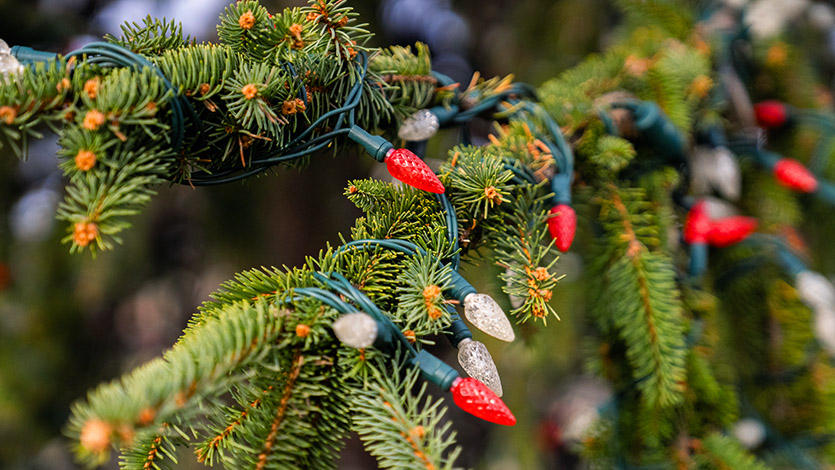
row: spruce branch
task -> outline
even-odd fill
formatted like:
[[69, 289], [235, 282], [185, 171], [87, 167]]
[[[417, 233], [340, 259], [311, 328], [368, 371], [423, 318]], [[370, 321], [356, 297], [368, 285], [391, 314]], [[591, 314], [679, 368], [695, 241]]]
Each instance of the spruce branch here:
[[76, 405], [67, 431], [78, 440], [77, 455], [88, 462], [95, 462], [106, 456], [111, 443], [117, 443], [122, 447], [135, 449], [132, 454], [147, 456], [161, 432], [176, 443], [190, 438], [178, 428], [183, 427], [197, 433], [199, 426], [192, 419], [199, 414], [202, 407], [217, 400], [235, 384], [247, 380], [251, 370], [261, 368], [276, 370], [270, 351], [274, 342], [282, 332], [284, 317], [277, 308], [267, 306], [264, 301], [253, 305], [241, 304], [225, 310], [223, 314], [203, 324], [197, 332], [186, 336], [162, 358], [150, 362], [118, 381], [104, 385], [90, 393], [86, 403]]
[[181, 24], [163, 19], [154, 19], [150, 15], [142, 19], [142, 23], [130, 22], [121, 26], [122, 36], [118, 38], [109, 34], [105, 35], [105, 40], [114, 44], [118, 44], [134, 52], [147, 55], [156, 55], [169, 50], [177, 49], [194, 42], [189, 36], [184, 36]]
[[768, 468], [740, 446], [740, 444], [732, 438], [716, 433], [707, 436], [702, 440], [690, 443], [693, 449], [695, 462], [702, 468], [726, 468], [760, 470], [765, 470]]
[[[120, 199], [106, 207], [99, 205], [104, 195], [84, 198], [86, 190], [76, 187], [72, 201], [65, 202], [62, 217], [71, 222], [71, 231], [80, 220], [89, 225], [84, 237], [68, 237], [74, 252], [89, 247], [108, 249], [120, 240], [117, 234], [128, 226], [126, 219], [136, 210], [120, 211], [119, 206], [143, 207], [157, 184], [167, 181], [196, 185], [217, 183], [248, 177], [278, 165], [296, 165], [316, 150], [335, 145], [353, 124], [372, 131], [395, 118], [395, 106], [385, 94], [399, 93], [397, 84], [386, 85], [375, 70], [368, 70], [368, 49], [363, 44], [371, 35], [356, 19], [355, 11], [338, 1], [314, 1], [308, 8], [288, 10], [272, 17], [258, 2], [251, 0], [230, 5], [221, 17], [218, 33], [222, 44], [194, 44], [175, 23], [146, 18], [143, 23], [125, 25], [122, 38], [108, 37], [109, 43], [94, 43], [70, 54], [69, 62], [63, 59], [27, 66], [20, 75], [3, 76], [0, 85], [0, 135], [24, 156], [29, 137], [40, 137], [36, 126], [45, 122], [61, 136], [62, 154], [78, 159], [80, 166], [62, 165], [74, 182], [97, 162], [111, 161], [110, 155], [127, 155], [123, 150], [145, 148], [160, 159], [153, 166], [154, 178], [135, 171], [131, 178], [110, 178], [116, 185], [91, 181], [87, 183], [114, 193], [108, 197]], [[412, 73], [414, 60], [406, 60], [404, 52], [390, 73]], [[430, 86], [412, 92], [415, 103], [427, 103], [435, 90]], [[428, 56], [423, 48], [415, 60], [428, 65]], [[154, 149], [167, 143], [172, 153]], [[91, 136], [78, 138], [78, 128]], [[77, 146], [95, 144], [93, 150]], [[93, 171], [93, 179], [105, 178]]]
[[396, 46], [381, 50], [372, 60], [369, 69], [379, 75], [385, 83], [397, 85], [387, 92], [387, 99], [394, 109], [395, 115], [401, 119], [417, 109], [426, 108], [431, 104], [437, 81], [432, 75], [431, 64], [428, 47], [421, 43], [416, 43], [414, 54], [410, 47]]
[[455, 446], [455, 432], [450, 431], [451, 423], [442, 421], [446, 411], [440, 400], [434, 400], [427, 392], [425, 383], [417, 387], [418, 376], [415, 370], [404, 370], [396, 365], [390, 374], [383, 375], [384, 365], [378, 363], [374, 370], [376, 385], [355, 395], [355, 407], [362, 412], [354, 418], [354, 425], [369, 452], [378, 457], [381, 468], [444, 469], [452, 469], [461, 448]]
[[[615, 333], [626, 345], [626, 353], [636, 385], [642, 391], [642, 400], [649, 409], [670, 407], [680, 402], [684, 388], [686, 351], [684, 337], [683, 315], [672, 262], [665, 254], [657, 252], [658, 231], [650, 210], [640, 191], [620, 192], [610, 187], [605, 198], [599, 199], [606, 232], [593, 274], [602, 292], [592, 309], [603, 332]], [[618, 299], [614, 304], [607, 299]]]
[[[20, 151], [43, 123], [60, 133], [60, 164], [71, 184], [59, 214], [71, 223], [72, 250], [109, 248], [126, 226], [125, 217], [142, 209], [159, 183], [186, 182], [199, 185], [246, 178], [280, 165], [295, 166], [319, 149], [343, 147], [344, 137], [390, 135], [408, 111], [434, 104], [439, 127], [465, 123], [479, 115], [499, 120], [488, 146], [456, 146], [439, 172], [447, 191], [439, 196], [371, 180], [350, 181], [345, 195], [364, 212], [338, 248], [329, 246], [297, 268], [264, 268], [239, 274], [203, 305], [174, 349], [119, 382], [101, 388], [77, 408], [69, 428], [82, 460], [101, 461], [109, 444], [126, 445], [123, 462], [126, 468], [166, 467], [175, 462], [175, 445], [193, 446], [200, 462], [250, 468], [332, 468], [346, 430], [355, 428], [384, 468], [450, 468], [458, 454], [439, 401], [426, 398], [409, 357], [424, 353], [431, 333], [465, 334], [446, 308], [448, 291], [462, 291], [457, 257], [493, 254], [520, 322], [557, 315], [548, 302], [557, 283], [556, 255], [545, 229], [566, 212], [548, 210], [570, 203], [574, 191], [585, 239], [575, 250], [589, 265], [589, 299], [602, 341], [594, 366], [617, 388], [614, 404], [597, 407], [605, 417], [586, 451], [604, 466], [676, 464], [696, 468], [764, 468], [722, 431], [730, 428], [748, 402], [761, 413], [776, 401], [792, 412], [769, 418], [780, 432], [796, 434], [810, 425], [824, 433], [834, 429], [833, 368], [814, 340], [812, 314], [791, 283], [794, 272], [767, 258], [768, 250], [747, 248], [711, 251], [712, 269], [702, 278], [678, 269], [708, 244], [679, 233], [681, 214], [694, 206], [682, 177], [692, 143], [722, 147], [726, 93], [733, 57], [725, 44], [707, 44], [693, 10], [665, 0], [617, 2], [632, 22], [617, 46], [546, 83], [539, 91], [543, 105], [532, 104], [533, 90], [508, 78], [483, 79], [477, 73], [466, 87], [432, 71], [427, 47], [378, 49], [365, 46], [370, 34], [341, 0], [315, 0], [307, 7], [273, 15], [253, 0], [228, 6], [218, 27], [221, 45], [195, 45], [172, 23], [153, 21], [125, 26], [125, 37], [0, 79], [0, 132]], [[803, 204], [754, 167], [743, 166], [747, 190], [759, 200], [743, 202], [742, 211], [763, 215], [767, 231], [791, 231], [801, 220]], [[755, 82], [756, 89], [799, 88], [786, 94], [798, 103], [810, 101], [813, 79], [779, 65], [781, 54], [798, 54], [776, 42], [750, 48], [775, 78]], [[394, 339], [393, 343], [349, 348], [332, 324], [355, 308]], [[821, 136], [801, 133], [786, 138], [785, 146], [805, 149]], [[835, 455], [835, 445], [823, 444], [816, 455]], [[385, 160], [389, 143], [382, 143], [375, 156]], [[754, 41], [738, 30], [733, 41]]]

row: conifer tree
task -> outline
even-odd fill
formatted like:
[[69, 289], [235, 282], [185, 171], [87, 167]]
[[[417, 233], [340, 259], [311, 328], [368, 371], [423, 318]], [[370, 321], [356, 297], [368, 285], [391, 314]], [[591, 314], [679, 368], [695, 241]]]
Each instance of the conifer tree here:
[[[827, 238], [835, 196], [831, 138], [835, 120], [820, 101], [814, 64], [785, 38], [751, 35], [745, 8], [692, 6], [666, 0], [617, 2], [626, 20], [615, 45], [535, 89], [506, 78], [474, 78], [466, 87], [434, 71], [425, 45], [379, 49], [364, 46], [371, 34], [342, 0], [312, 0], [309, 6], [271, 14], [255, 0], [230, 4], [219, 18], [219, 44], [196, 44], [173, 22], [148, 19], [62, 57], [19, 46], [0, 49], [0, 129], [6, 143], [22, 156], [45, 126], [60, 136], [59, 164], [67, 177], [67, 195], [57, 214], [68, 223], [70, 251], [118, 249], [119, 235], [162, 184], [217, 185], [300, 164], [325, 152], [344, 158], [359, 148], [381, 162], [402, 185], [371, 179], [348, 181], [344, 195], [364, 213], [338, 245], [324, 247], [299, 267], [246, 270], [227, 282], [192, 317], [181, 338], [164, 355], [95, 390], [74, 406], [66, 429], [79, 460], [95, 466], [117, 449], [123, 469], [174, 468], [184, 445], [198, 462], [230, 468], [332, 468], [348, 433], [356, 431], [381, 468], [454, 468], [460, 451], [445, 415], [444, 391], [466, 412], [504, 426], [517, 421], [500, 399], [504, 388], [489, 353], [466, 324], [507, 342], [517, 336], [507, 316], [490, 296], [479, 293], [459, 271], [461, 264], [485, 258], [499, 267], [513, 322], [560, 329], [559, 317], [584, 315], [580, 307], [557, 312], [550, 301], [560, 288], [559, 251], [580, 254], [586, 266], [582, 296], [592, 324], [586, 366], [611, 385], [611, 397], [595, 405], [596, 423], [583, 430], [582, 457], [599, 468], [816, 468], [835, 460], [831, 354], [835, 353], [835, 289], [821, 272], [832, 274]], [[465, 126], [477, 117], [496, 121], [487, 145], [475, 146], [465, 138], [434, 171], [399, 140], [415, 151], [441, 127]], [[430, 353], [442, 335], [455, 347], [468, 379]], [[748, 425], [762, 434], [755, 440], [739, 430]]]

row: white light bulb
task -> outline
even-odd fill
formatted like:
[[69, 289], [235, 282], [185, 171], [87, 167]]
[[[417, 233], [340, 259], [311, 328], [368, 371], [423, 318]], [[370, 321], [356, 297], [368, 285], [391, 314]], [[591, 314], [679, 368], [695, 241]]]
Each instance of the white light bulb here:
[[22, 73], [23, 67], [17, 59], [13, 56], [9, 54], [4, 54], [0, 53], [0, 74], [7, 75], [18, 75]]
[[10, 54], [11, 52], [10, 48], [6, 42], [4, 40], [0, 39], [0, 54]]
[[738, 163], [732, 152], [725, 147], [719, 147], [711, 148], [699, 146], [690, 154], [691, 186], [695, 194], [710, 194], [714, 189], [728, 200], [737, 200], [741, 192], [741, 174]]
[[708, 215], [710, 219], [720, 219], [739, 215], [738, 209], [732, 204], [722, 199], [708, 196], [701, 199], [705, 201]]
[[824, 32], [835, 26], [835, 9], [829, 5], [821, 3], [815, 3], [810, 5], [807, 11], [807, 17], [812, 26]]
[[338, 339], [344, 344], [351, 347], [359, 349], [366, 348], [372, 345], [376, 339], [378, 330], [377, 322], [368, 314], [360, 312], [355, 312], [342, 315], [333, 322], [333, 329]]
[[748, 3], [745, 17], [745, 25], [748, 26], [754, 37], [758, 39], [767, 38], [775, 35], [781, 32], [789, 22], [793, 21], [801, 15], [807, 7], [810, 2], [807, 0], [755, 0]]
[[748, 449], [754, 449], [760, 446], [766, 438], [766, 429], [761, 421], [751, 418], [743, 418], [736, 423], [733, 428], [733, 434], [742, 445]]
[[725, 147], [718, 147], [713, 150], [714, 158], [714, 170], [711, 177], [712, 184], [720, 194], [727, 199], [734, 201], [738, 200], [741, 192], [741, 173], [738, 162], [733, 153]]
[[398, 131], [398, 136], [407, 141], [423, 141], [433, 136], [438, 130], [440, 126], [439, 121], [436, 115], [427, 109], [422, 109], [412, 114], [403, 121]]
[[835, 308], [829, 307], [820, 307], [814, 309], [814, 330], [817, 341], [826, 352], [831, 356], [835, 357]]
[[515, 340], [515, 335], [511, 325], [507, 317], [499, 305], [489, 296], [485, 294], [475, 293], [470, 293], [464, 299], [464, 314], [467, 320], [474, 326], [484, 332], [501, 340], [509, 342]]
[[465, 337], [458, 345], [458, 360], [460, 365], [469, 376], [478, 380], [488, 387], [499, 397], [503, 396], [503, 391], [501, 381], [495, 364], [486, 346], [482, 343]]
[[800, 299], [807, 305], [813, 308], [835, 308], [835, 286], [824, 276], [814, 271], [804, 270], [797, 274], [796, 279], [796, 286]]
[[697, 194], [707, 194], [711, 191], [712, 185], [710, 179], [711, 168], [713, 167], [714, 155], [709, 147], [701, 146], [696, 146], [693, 151], [689, 153], [690, 183], [691, 189]]

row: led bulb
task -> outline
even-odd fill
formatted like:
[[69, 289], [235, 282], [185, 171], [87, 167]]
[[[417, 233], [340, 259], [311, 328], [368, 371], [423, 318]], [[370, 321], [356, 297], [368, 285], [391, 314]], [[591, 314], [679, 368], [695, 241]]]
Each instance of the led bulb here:
[[464, 299], [464, 315], [471, 324], [482, 331], [501, 340], [509, 342], [515, 340], [515, 335], [511, 325], [507, 317], [499, 305], [489, 296], [485, 294], [475, 293], [470, 293]]
[[808, 193], [815, 191], [818, 185], [818, 182], [814, 175], [802, 164], [796, 160], [788, 158], [783, 158], [778, 161], [773, 168], [773, 172], [779, 184], [796, 191]]
[[761, 421], [751, 418], [743, 418], [736, 423], [733, 428], [733, 434], [746, 449], [754, 449], [758, 447], [764, 442], [766, 435], [766, 429]]
[[400, 149], [391, 149], [386, 155], [384, 160], [388, 170], [392, 177], [408, 185], [418, 189], [434, 193], [442, 193], [446, 190], [435, 173], [429, 167], [425, 162], [412, 152], [407, 149], [402, 148]]
[[473, 378], [459, 378], [455, 379], [450, 389], [453, 394], [453, 399], [456, 405], [465, 411], [484, 420], [498, 424], [511, 426], [516, 424], [516, 419], [502, 400], [498, 397], [484, 384]]
[[561, 252], [567, 252], [573, 241], [575, 235], [577, 219], [574, 209], [570, 206], [566, 204], [559, 204], [551, 208], [547, 222], [550, 234], [556, 240], [555, 244]]
[[754, 104], [754, 110], [757, 121], [760, 126], [766, 128], [776, 128], [785, 125], [789, 120], [789, 108], [783, 103], [776, 100], [767, 100]]
[[710, 176], [710, 170], [713, 165], [713, 161], [714, 157], [709, 148], [702, 146], [696, 146], [693, 151], [688, 154], [689, 159], [690, 177], [690, 188], [697, 194], [705, 194], [709, 193], [711, 187]]
[[814, 309], [814, 330], [817, 341], [826, 352], [831, 356], [835, 356], [835, 308], [829, 307], [819, 307]]
[[481, 342], [465, 338], [458, 345], [458, 360], [460, 365], [468, 375], [478, 380], [484, 384], [489, 388], [499, 397], [503, 396], [503, 391], [501, 381], [495, 364], [486, 346]]
[[427, 109], [421, 109], [407, 117], [402, 123], [398, 131], [398, 136], [407, 141], [422, 141], [430, 138], [437, 132], [440, 126], [438, 118], [436, 115]]
[[801, 300], [807, 305], [813, 308], [835, 308], [835, 286], [824, 276], [819, 273], [805, 269], [796, 275], [796, 287]]
[[13, 56], [9, 54], [0, 54], [0, 74], [7, 75], [18, 75], [23, 72], [23, 67], [17, 59]]
[[708, 196], [702, 199], [705, 201], [708, 215], [712, 220], [735, 216], [739, 215], [739, 211], [737, 207], [723, 199]]
[[807, 18], [811, 25], [822, 32], [827, 32], [835, 26], [835, 10], [831, 5], [815, 3], [808, 6]]
[[713, 151], [713, 169], [709, 177], [713, 187], [724, 197], [729, 200], [734, 201], [738, 200], [741, 193], [741, 172], [737, 160], [732, 152], [725, 147], [716, 147]]
[[725, 247], [733, 245], [744, 240], [756, 230], [758, 223], [757, 219], [751, 217], [737, 216], [731, 216], [709, 222], [712, 226], [706, 235], [707, 241], [711, 246], [720, 247]]
[[366, 348], [372, 345], [376, 339], [378, 330], [377, 322], [368, 314], [360, 312], [355, 312], [342, 315], [333, 322], [333, 329], [338, 339], [344, 344], [351, 347], [359, 349]]
[[706, 243], [708, 233], [712, 228], [710, 219], [707, 210], [707, 205], [705, 201], [701, 200], [692, 206], [686, 217], [683, 229], [683, 233], [684, 241], [689, 244]]

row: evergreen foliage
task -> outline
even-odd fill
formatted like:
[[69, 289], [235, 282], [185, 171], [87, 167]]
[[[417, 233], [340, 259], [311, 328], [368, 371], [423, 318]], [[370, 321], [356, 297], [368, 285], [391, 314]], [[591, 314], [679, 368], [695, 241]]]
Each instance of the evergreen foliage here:
[[[349, 181], [344, 195], [363, 212], [339, 246], [327, 246], [299, 267], [246, 270], [227, 282], [193, 315], [182, 337], [165, 355], [96, 390], [75, 406], [68, 429], [80, 460], [93, 464], [106, 460], [110, 447], [120, 447], [122, 468], [174, 468], [180, 446], [192, 447], [197, 461], [234, 468], [333, 468], [346, 434], [355, 430], [382, 468], [453, 468], [459, 451], [441, 400], [431, 397], [414, 361], [443, 333], [457, 346], [461, 323], [451, 307], [464, 299], [459, 264], [487, 258], [498, 267], [518, 323], [559, 317], [550, 300], [561, 278], [552, 225], [566, 222], [551, 208], [576, 207], [579, 237], [571, 250], [586, 261], [584, 294], [595, 333], [587, 368], [611, 382], [614, 396], [594, 410], [600, 417], [582, 441], [584, 458], [598, 468], [763, 468], [833, 461], [835, 446], [829, 438], [835, 430], [834, 368], [815, 331], [815, 307], [805, 299], [797, 274], [814, 268], [797, 233], [805, 212], [826, 213], [818, 204], [792, 194], [763, 170], [762, 145], [743, 132], [724, 139], [742, 117], [728, 83], [743, 80], [733, 41], [751, 42], [750, 61], [771, 79], [749, 82], [752, 97], [777, 95], [800, 108], [819, 107], [811, 93], [815, 69], [783, 40], [758, 41], [739, 31], [717, 31], [695, 21], [707, 13], [679, 2], [618, 0], [627, 20], [615, 46], [542, 85], [537, 93], [509, 78], [474, 79], [466, 88], [433, 71], [426, 45], [378, 50], [363, 46], [370, 34], [341, 0], [314, 0], [307, 6], [272, 15], [255, 0], [232, 3], [220, 17], [219, 44], [194, 44], [176, 24], [151, 19], [123, 27], [124, 36], [0, 79], [0, 131], [22, 155], [42, 123], [60, 134], [60, 164], [70, 183], [58, 215], [71, 223], [71, 250], [112, 248], [129, 217], [142, 209], [162, 182], [206, 184], [250, 177], [276, 165], [293, 165], [327, 147], [341, 147], [357, 126], [389, 137], [410, 111], [431, 107], [454, 115], [441, 125], [458, 125], [480, 115], [497, 122], [486, 146], [455, 145], [437, 173], [446, 190], [440, 195], [372, 179]], [[695, 146], [730, 147], [740, 156], [745, 195], [738, 210], [760, 219], [759, 234], [721, 243], [689, 237], [697, 199], [715, 195], [695, 194], [688, 185]], [[805, 162], [822, 181], [835, 174], [830, 142], [821, 142], [835, 127], [826, 115], [816, 114], [793, 131], [769, 135], [768, 146]], [[352, 310], [366, 312], [381, 329], [373, 346], [355, 349], [338, 342], [332, 323]], [[764, 443], [744, 447], [729, 433], [742, 417], [760, 420], [767, 432]], [[811, 230], [815, 252], [832, 253], [821, 231]], [[712, 245], [708, 268], [698, 269], [699, 249]], [[823, 442], [808, 450], [793, 443], [810, 435]]]

